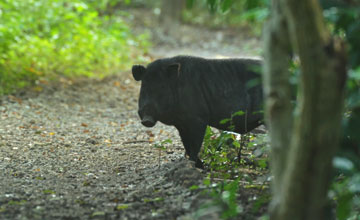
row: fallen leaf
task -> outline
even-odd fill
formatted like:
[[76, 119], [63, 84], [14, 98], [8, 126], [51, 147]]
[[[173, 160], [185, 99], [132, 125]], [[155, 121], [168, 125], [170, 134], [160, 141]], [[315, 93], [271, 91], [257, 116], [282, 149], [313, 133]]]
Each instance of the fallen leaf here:
[[116, 126], [119, 125], [115, 122], [110, 122], [108, 123], [112, 126]]
[[114, 86], [119, 87], [121, 85], [119, 81], [115, 81], [113, 84]]
[[33, 86], [33, 91], [38, 92], [42, 92], [43, 91], [43, 87], [39, 86], [35, 86], [34, 88]]
[[40, 82], [38, 83], [44, 84], [48, 84], [48, 81], [43, 79], [42, 79], [38, 81]]
[[11, 95], [9, 95], [8, 98], [13, 101], [18, 102], [20, 104], [22, 104], [22, 99], [16, 97]]
[[35, 73], [37, 75], [42, 75], [42, 72], [37, 70], [32, 67], [27, 68], [28, 71], [32, 73]]
[[150, 131], [149, 130], [145, 132], [147, 133], [149, 137], [154, 137], [154, 134]]

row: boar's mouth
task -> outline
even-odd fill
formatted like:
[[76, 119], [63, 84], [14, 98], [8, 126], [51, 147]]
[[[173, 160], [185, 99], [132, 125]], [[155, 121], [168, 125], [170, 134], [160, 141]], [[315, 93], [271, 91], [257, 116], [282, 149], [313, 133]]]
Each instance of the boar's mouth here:
[[143, 117], [141, 121], [142, 124], [147, 127], [152, 127], [156, 124], [156, 120], [151, 116], [150, 116], [147, 115]]

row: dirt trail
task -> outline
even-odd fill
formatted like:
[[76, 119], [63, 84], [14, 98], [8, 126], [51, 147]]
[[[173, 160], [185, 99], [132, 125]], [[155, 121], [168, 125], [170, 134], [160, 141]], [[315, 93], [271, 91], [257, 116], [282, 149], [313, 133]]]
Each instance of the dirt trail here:
[[[0, 97], [0, 219], [153, 219], [193, 219], [188, 214], [196, 210], [204, 199], [197, 190], [188, 190], [191, 185], [200, 184], [205, 174], [194, 168], [192, 163], [184, 158], [184, 150], [175, 129], [158, 123], [154, 128], [148, 129], [141, 126], [137, 114], [137, 99], [140, 84], [133, 82], [130, 71], [102, 80], [82, 80], [75, 82], [63, 80], [56, 85], [41, 84], [42, 91], [31, 91], [14, 96]], [[215, 46], [207, 50], [200, 46], [197, 50], [194, 44], [173, 46], [168, 46], [159, 44], [152, 49], [153, 56], [157, 57], [166, 55], [179, 54], [210, 56], [226, 56], [231, 54], [228, 49], [214, 51]], [[167, 139], [172, 139], [172, 144], [166, 144], [167, 150], [161, 152], [159, 161], [159, 150], [153, 146]], [[219, 217], [216, 213], [210, 213], [203, 218], [215, 219]], [[192, 30], [188, 27], [184, 27], [184, 33]], [[233, 49], [239, 45], [226, 46]], [[219, 36], [216, 31], [213, 36]]]
[[[172, 219], [184, 213], [184, 208], [189, 207], [192, 194], [187, 188], [193, 184], [197, 184], [202, 177], [199, 171], [193, 168], [191, 163], [183, 159], [183, 149], [176, 132], [173, 128], [159, 124], [153, 129], [146, 129], [139, 123], [136, 111], [136, 94], [139, 87], [131, 82], [129, 73], [125, 73], [120, 77], [113, 77], [100, 81], [86, 80], [72, 85], [65, 81], [57, 88], [49, 88], [35, 96], [28, 94], [24, 97], [5, 96], [0, 107], [1, 115], [0, 138], [0, 219], [86, 219], [90, 218], [111, 219]], [[173, 139], [173, 144], [169, 144], [166, 151], [162, 152], [159, 168], [159, 152], [153, 145], [158, 142], [169, 138]], [[181, 172], [186, 174], [179, 180], [176, 176], [177, 168], [181, 168]]]

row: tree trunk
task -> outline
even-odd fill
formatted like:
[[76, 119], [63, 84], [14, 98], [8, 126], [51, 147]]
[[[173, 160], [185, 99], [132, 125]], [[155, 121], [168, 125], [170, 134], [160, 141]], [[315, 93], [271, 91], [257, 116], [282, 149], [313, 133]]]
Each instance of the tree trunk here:
[[185, 0], [162, 0], [160, 22], [165, 33], [171, 35], [175, 34], [177, 31], [181, 21], [181, 14], [185, 4]]
[[[272, 157], [281, 161], [272, 161], [272, 166], [274, 177], [274, 200], [275, 205], [270, 218], [278, 220], [314, 219], [318, 220], [325, 219], [325, 207], [327, 203], [327, 193], [331, 175], [331, 162], [339, 141], [341, 116], [343, 105], [344, 88], [346, 76], [346, 60], [343, 43], [336, 39], [332, 39], [324, 24], [320, 7], [316, 0], [273, 0], [273, 6], [284, 10], [290, 37], [293, 48], [300, 58], [301, 68], [301, 73], [299, 89], [299, 102], [294, 115], [294, 126], [291, 130], [290, 141], [286, 129], [284, 120], [289, 117], [287, 98], [276, 98], [282, 107], [276, 114], [271, 111], [275, 108], [271, 107], [272, 101], [266, 100], [266, 115], [269, 125], [272, 149], [279, 149], [279, 155]], [[277, 43], [266, 47], [266, 63], [269, 67], [265, 68], [265, 81], [270, 81], [276, 74], [280, 77], [288, 76], [284, 67], [284, 63], [289, 57], [285, 53], [275, 54], [282, 49]], [[265, 95], [271, 98], [271, 91], [279, 91], [277, 83], [265, 82]], [[283, 87], [282, 91], [286, 91], [289, 83], [284, 79], [279, 81], [280, 87]], [[275, 34], [267, 30], [267, 38], [272, 39]], [[277, 22], [278, 27], [275, 31], [284, 30], [281, 26], [282, 22]], [[280, 73], [276, 73], [276, 66], [281, 66]], [[276, 21], [276, 15], [272, 14], [272, 21]], [[284, 36], [285, 31], [277, 33]], [[290, 142], [290, 150], [286, 149]], [[278, 100], [285, 100], [285, 104]], [[280, 134], [285, 131], [284, 136]], [[280, 96], [276, 93], [275, 97]], [[274, 151], [273, 155], [278, 152]]]
[[264, 36], [264, 55], [265, 59], [264, 66], [264, 78], [263, 82], [265, 102], [265, 116], [269, 131], [269, 135], [271, 142], [271, 170], [274, 177], [272, 182], [273, 198], [270, 208], [270, 213], [277, 207], [282, 186], [283, 169], [286, 165], [287, 154], [289, 146], [292, 128], [292, 122], [291, 89], [289, 81], [290, 76], [289, 67], [291, 50], [291, 46], [289, 40], [287, 24], [285, 15], [280, 7], [279, 2], [274, 1], [271, 11], [271, 20], [268, 22], [264, 31], [268, 34]]

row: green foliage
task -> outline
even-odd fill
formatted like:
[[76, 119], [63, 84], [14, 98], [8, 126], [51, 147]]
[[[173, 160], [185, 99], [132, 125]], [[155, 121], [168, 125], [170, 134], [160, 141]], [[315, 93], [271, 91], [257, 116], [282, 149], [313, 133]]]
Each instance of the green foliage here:
[[348, 48], [349, 70], [346, 91], [346, 107], [343, 119], [343, 137], [341, 143], [341, 147], [336, 157], [333, 162], [338, 178], [334, 180], [332, 190], [332, 198], [337, 202], [337, 219], [358, 219], [360, 215], [360, 199], [359, 195], [360, 189], [360, 140], [359, 136], [360, 130], [360, 45], [360, 4], [356, 1], [340, 1], [336, 0], [326, 1], [322, 0], [321, 2], [324, 9], [324, 15], [327, 20], [329, 26], [335, 35], [345, 40]]
[[[203, 145], [203, 149], [201, 156], [205, 166], [218, 175], [223, 178], [233, 178], [239, 176], [239, 168], [245, 165], [249, 165], [259, 169], [264, 169], [268, 168], [268, 160], [267, 156], [268, 146], [266, 142], [266, 135], [261, 135], [259, 134], [256, 136], [250, 133], [241, 135], [241, 136], [235, 133], [223, 131], [218, 134], [212, 131], [210, 127], [207, 127], [204, 138]], [[228, 122], [227, 120], [223, 120], [224, 124]], [[243, 156], [245, 152], [247, 156]]]
[[129, 208], [129, 204], [121, 204], [116, 206], [116, 210], [124, 210]]
[[89, 6], [93, 8], [97, 11], [102, 14], [112, 14], [116, 11], [116, 7], [120, 5], [124, 6], [128, 5], [133, 1], [129, 0], [85, 0], [83, 1], [89, 5]]
[[130, 29], [120, 17], [99, 16], [97, 11], [81, 0], [68, 1], [64, 0], [5, 0], [0, 2], [0, 94], [11, 92], [15, 89], [30, 85], [39, 79], [48, 79], [55, 78], [61, 75], [69, 77], [77, 76], [102, 77], [129, 68], [130, 62], [142, 50], [148, 46], [146, 35], [134, 36], [130, 33]]
[[238, 205], [237, 196], [239, 188], [239, 180], [231, 181], [225, 181], [218, 184], [211, 184], [210, 179], [205, 179], [204, 184], [207, 188], [202, 192], [205, 194], [209, 194], [212, 199], [208, 202], [202, 205], [199, 210], [195, 213], [195, 220], [211, 212], [215, 211], [221, 213], [221, 219], [232, 219], [239, 215], [243, 210], [242, 206], [239, 203]]
[[[184, 12], [184, 20], [190, 23], [210, 25], [211, 26], [237, 26], [248, 27], [250, 32], [260, 36], [262, 26], [265, 21], [267, 17], [269, 12], [268, 8], [269, 2], [268, 0], [244, 0], [240, 1], [230, 0], [187, 0], [187, 7], [191, 9]], [[211, 13], [211, 15], [204, 13], [206, 7], [208, 7]]]
[[[242, 207], [238, 203], [237, 195], [239, 182], [241, 180], [248, 183], [245, 187], [260, 189], [259, 194], [265, 185], [254, 185], [252, 177], [244, 172], [244, 167], [252, 167], [253, 170], [267, 172], [268, 164], [268, 160], [267, 153], [268, 149], [267, 140], [265, 139], [266, 135], [254, 135], [249, 133], [240, 135], [232, 132], [225, 132], [223, 131], [218, 134], [212, 131], [210, 127], [207, 127], [204, 138], [203, 145], [203, 150], [201, 155], [205, 168], [210, 169], [209, 178], [204, 180], [204, 185], [208, 187], [203, 193], [211, 195], [212, 199], [211, 202], [204, 204], [197, 212], [196, 219], [212, 212], [216, 212], [221, 213], [221, 219], [234, 219], [242, 211]], [[252, 202], [254, 213], [257, 213], [259, 209], [265, 206], [270, 200], [270, 194], [266, 193]], [[240, 111], [233, 114], [230, 119], [221, 120], [221, 124], [228, 125], [230, 131], [234, 129], [233, 121], [234, 117], [244, 116], [245, 112]], [[219, 183], [212, 183], [214, 178], [219, 179], [224, 179]], [[191, 190], [197, 190], [199, 186], [192, 186]]]
[[346, 39], [349, 44], [349, 59], [352, 66], [355, 67], [360, 65], [360, 52], [359, 54], [360, 46], [360, 41], [359, 43], [360, 35], [360, 4], [356, 3], [352, 4], [351, 2], [347, 3], [344, 1], [338, 2], [340, 1], [333, 1], [327, 2], [323, 1], [324, 13], [325, 17], [332, 26], [334, 33]]
[[[214, 133], [209, 126], [207, 127], [204, 139], [203, 149], [202, 156], [201, 156], [205, 165], [207, 166], [212, 170], [218, 171], [225, 170], [231, 166], [235, 158], [237, 153], [235, 155], [234, 153], [236, 150], [240, 152], [240, 144], [236, 141], [236, 137], [234, 134], [226, 132], [221, 132], [217, 138]], [[233, 146], [237, 148], [235, 150], [230, 146], [234, 141], [237, 145]]]
[[158, 149], [165, 150], [166, 148], [165, 144], [166, 145], [167, 144], [171, 144], [172, 142], [172, 140], [171, 139], [167, 139], [165, 140], [164, 140], [159, 143], [155, 143], [154, 147]]
[[[337, 180], [333, 182], [329, 195], [337, 203], [336, 212], [337, 219], [341, 220], [352, 219], [358, 219], [360, 216], [360, 178], [360, 174], [358, 170], [357, 171], [353, 170], [352, 166], [350, 166], [352, 169], [347, 171], [353, 173], [352, 177], [347, 177], [340, 174]], [[336, 168], [344, 169], [349, 166], [336, 167], [340, 164], [334, 164]], [[348, 163], [349, 161], [345, 162]]]
[[164, 145], [169, 144], [173, 143], [172, 142], [172, 140], [171, 139], [167, 139], [160, 142], [161, 143], [156, 143], [154, 144], [154, 148], [157, 148], [159, 152], [158, 163], [159, 167], [161, 164], [161, 151], [166, 150], [166, 146]]

